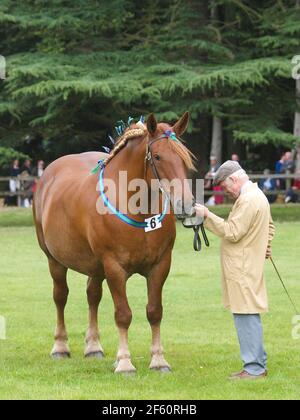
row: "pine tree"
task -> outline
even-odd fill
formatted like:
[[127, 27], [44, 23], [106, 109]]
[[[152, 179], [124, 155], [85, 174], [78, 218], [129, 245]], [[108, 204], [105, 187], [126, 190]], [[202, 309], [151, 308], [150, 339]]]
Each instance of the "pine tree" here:
[[213, 119], [223, 121], [218, 136], [222, 135], [224, 151], [227, 137], [247, 143], [285, 145], [290, 148], [298, 140], [293, 133], [293, 117], [296, 105], [294, 84], [291, 75], [291, 59], [300, 49], [299, 11], [295, 6], [295, 1], [267, 1], [217, 0], [210, 2], [199, 0], [146, 0], [141, 3], [137, 0], [85, 1], [56, 0], [52, 2], [29, 0], [22, 2], [2, 0], [0, 7], [0, 54], [7, 58], [7, 78], [0, 86], [0, 145], [25, 151], [24, 145], [42, 142], [42, 149], [48, 159], [67, 153], [100, 148], [101, 144], [110, 145], [105, 139], [117, 120], [154, 111], [161, 120], [173, 121], [188, 108], [193, 116], [190, 131], [192, 149], [199, 155], [210, 149], [211, 125]]

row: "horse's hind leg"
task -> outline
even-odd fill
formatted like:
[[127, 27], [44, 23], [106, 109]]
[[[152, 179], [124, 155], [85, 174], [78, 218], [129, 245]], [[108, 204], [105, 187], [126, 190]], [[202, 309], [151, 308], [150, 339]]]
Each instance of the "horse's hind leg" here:
[[64, 314], [65, 304], [66, 306], [69, 290], [67, 284], [66, 273], [67, 275], [67, 269], [56, 261], [53, 258], [49, 257], [49, 267], [51, 275], [53, 279], [53, 295], [54, 301], [56, 305], [57, 311], [57, 324], [55, 332], [55, 343], [53, 348], [51, 352], [52, 358], [59, 359], [66, 358], [70, 357], [70, 351], [67, 343], [68, 341], [67, 333], [65, 325]]
[[87, 331], [86, 338], [85, 357], [94, 357], [100, 359], [104, 357], [104, 352], [99, 340], [100, 340], [98, 325], [98, 309], [102, 296], [102, 285], [103, 279], [89, 277], [87, 285], [87, 296], [89, 307], [89, 327]]
[[132, 318], [132, 313], [127, 300], [126, 291], [126, 282], [129, 276], [124, 271], [117, 263], [116, 261], [109, 261], [105, 266], [105, 275], [114, 302], [115, 310], [115, 319], [119, 332], [119, 347], [117, 357], [115, 373], [131, 373], [136, 371], [136, 370], [132, 363], [128, 345], [128, 331]]

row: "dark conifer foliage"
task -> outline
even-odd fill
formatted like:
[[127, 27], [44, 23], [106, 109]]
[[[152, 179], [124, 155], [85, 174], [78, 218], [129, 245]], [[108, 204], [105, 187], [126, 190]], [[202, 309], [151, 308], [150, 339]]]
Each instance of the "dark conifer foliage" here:
[[278, 146], [293, 147], [298, 139], [293, 136], [293, 124], [296, 107], [295, 82], [292, 78], [292, 57], [300, 53], [300, 11], [295, 0], [282, 1], [234, 0], [144, 0], [101, 0], [26, 0], [22, 1], [2, 0], [0, 4], [0, 54], [7, 59], [7, 78], [0, 82], [0, 146], [24, 152], [24, 143], [32, 139], [33, 154], [42, 148], [44, 155], [50, 159], [66, 153], [95, 149], [108, 144], [106, 139], [118, 119], [154, 112], [163, 120], [173, 121], [187, 109], [191, 112], [190, 138], [193, 150], [198, 153], [204, 144], [209, 149], [212, 116], [222, 117], [225, 143], [229, 139], [255, 144], [272, 143]]

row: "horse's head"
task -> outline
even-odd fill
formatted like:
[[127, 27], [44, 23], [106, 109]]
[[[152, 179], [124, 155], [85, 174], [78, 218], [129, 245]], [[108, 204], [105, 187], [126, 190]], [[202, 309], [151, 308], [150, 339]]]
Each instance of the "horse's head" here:
[[174, 212], [177, 218], [183, 219], [194, 214], [194, 207], [195, 201], [187, 177], [188, 170], [194, 170], [193, 159], [194, 158], [192, 154], [179, 139], [186, 130], [189, 122], [189, 114], [187, 111], [173, 126], [163, 123], [158, 124], [154, 115], [151, 113], [147, 120], [148, 140], [148, 152], [146, 158], [148, 162], [147, 175], [148, 181], [152, 179], [159, 179], [164, 189], [170, 196]]

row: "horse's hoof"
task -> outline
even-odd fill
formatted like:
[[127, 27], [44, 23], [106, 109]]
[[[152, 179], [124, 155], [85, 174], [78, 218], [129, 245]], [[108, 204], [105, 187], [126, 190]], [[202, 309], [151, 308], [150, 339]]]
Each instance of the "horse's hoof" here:
[[159, 367], [151, 368], [152, 371], [156, 371], [164, 373], [171, 373], [172, 371], [170, 367], [166, 366], [162, 367]]
[[103, 352], [102, 351], [99, 351], [95, 352], [91, 352], [86, 354], [85, 357], [86, 358], [92, 358], [99, 359], [99, 360], [104, 358], [105, 357]]
[[51, 354], [51, 358], [54, 360], [58, 360], [67, 359], [71, 358], [71, 356], [69, 352], [65, 352], [61, 353], [60, 352], [56, 352]]
[[132, 365], [131, 361], [126, 359], [121, 359], [123, 360], [116, 361], [114, 364], [115, 371], [113, 372], [116, 374], [120, 374], [131, 375], [136, 373], [136, 368]]
[[166, 366], [164, 367], [159, 368], [159, 371], [163, 373], [171, 373], [172, 371], [170, 367]]

